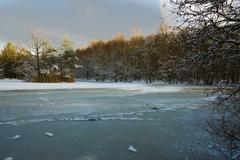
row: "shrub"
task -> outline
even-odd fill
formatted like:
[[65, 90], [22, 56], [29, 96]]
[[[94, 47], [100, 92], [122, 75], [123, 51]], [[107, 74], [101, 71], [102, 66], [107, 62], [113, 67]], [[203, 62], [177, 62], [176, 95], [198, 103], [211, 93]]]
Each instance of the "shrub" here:
[[75, 81], [74, 75], [72, 74], [68, 76], [61, 75], [61, 74], [59, 75], [55, 73], [51, 72], [49, 73], [45, 73], [40, 75], [40, 79], [39, 80], [37, 76], [34, 76], [33, 78], [33, 82], [49, 83], [57, 83], [66, 82], [70, 83]]

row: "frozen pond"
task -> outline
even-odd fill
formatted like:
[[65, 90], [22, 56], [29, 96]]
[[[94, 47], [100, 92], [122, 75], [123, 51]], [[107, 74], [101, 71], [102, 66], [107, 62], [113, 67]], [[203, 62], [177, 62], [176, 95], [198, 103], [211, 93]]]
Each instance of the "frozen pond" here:
[[[216, 153], [207, 147], [212, 145], [211, 138], [208, 133], [204, 131], [205, 121], [209, 111], [206, 106], [207, 102], [202, 90], [190, 87], [152, 85], [154, 86], [141, 90], [137, 88], [132, 89], [112, 87], [101, 88], [61, 89], [56, 90], [0, 91], [0, 160], [9, 157], [19, 160], [111, 160], [135, 160], [184, 159], [205, 159], [208, 155], [216, 157]], [[128, 150], [128, 146], [134, 146], [138, 152], [132, 152]]]

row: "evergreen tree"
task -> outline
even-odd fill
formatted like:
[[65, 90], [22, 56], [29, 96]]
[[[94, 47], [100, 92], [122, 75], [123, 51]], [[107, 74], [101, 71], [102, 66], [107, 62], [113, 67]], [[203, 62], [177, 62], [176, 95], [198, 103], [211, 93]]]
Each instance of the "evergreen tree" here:
[[3, 76], [6, 78], [18, 78], [20, 76], [16, 71], [16, 70], [18, 66], [18, 62], [24, 58], [25, 57], [25, 53], [21, 50], [15, 45], [11, 42], [8, 42], [5, 46], [1, 52], [0, 59], [1, 65], [3, 69]]

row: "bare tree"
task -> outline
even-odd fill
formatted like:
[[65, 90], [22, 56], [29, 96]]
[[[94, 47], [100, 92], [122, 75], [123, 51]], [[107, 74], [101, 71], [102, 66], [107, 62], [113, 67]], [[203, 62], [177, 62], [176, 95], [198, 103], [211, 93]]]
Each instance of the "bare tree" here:
[[50, 44], [48, 41], [34, 33], [31, 36], [31, 41], [32, 51], [36, 57], [37, 62], [37, 66], [36, 68], [37, 72], [37, 76], [38, 82], [41, 78], [41, 66], [40, 57], [41, 55], [49, 53], [55, 51], [55, 50]]
[[38, 80], [40, 80], [40, 76], [41, 74], [40, 69], [41, 71], [40, 64], [40, 54], [43, 52], [44, 48], [43, 50], [45, 43], [46, 42], [35, 34], [33, 33], [31, 36], [32, 44], [32, 48], [34, 53], [35, 53], [37, 60], [37, 74]]
[[[219, 139], [223, 143], [217, 147], [224, 154], [227, 159], [240, 159], [240, 88], [239, 84], [240, 78], [240, 6], [240, 0], [175, 0], [171, 2], [174, 3], [177, 8], [177, 13], [183, 20], [182, 26], [190, 28], [191, 32], [191, 36], [189, 39], [189, 44], [190, 46], [187, 51], [188, 52], [187, 61], [188, 66], [198, 66], [206, 70], [201, 74], [205, 76], [207, 75], [213, 84], [211, 79], [215, 78], [217, 83], [221, 82], [221, 86], [213, 93], [218, 95], [215, 109], [209, 121], [208, 120], [209, 131]], [[215, 70], [217, 74], [212, 73], [211, 70]]]
[[221, 152], [225, 157], [227, 159], [240, 159], [240, 86], [233, 86], [229, 87], [223, 86], [225, 87], [219, 87], [215, 92], [215, 94], [219, 94], [219, 95], [215, 103], [214, 110], [211, 115], [209, 120], [207, 121], [208, 125], [208, 131], [219, 139], [217, 139], [217, 144], [214, 148]]

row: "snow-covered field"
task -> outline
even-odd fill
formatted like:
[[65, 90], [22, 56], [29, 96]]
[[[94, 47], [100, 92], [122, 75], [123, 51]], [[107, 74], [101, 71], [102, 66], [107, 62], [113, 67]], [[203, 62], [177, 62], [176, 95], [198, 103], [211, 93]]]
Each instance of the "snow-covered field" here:
[[59, 89], [117, 89], [129, 91], [137, 91], [145, 93], [154, 92], [173, 92], [180, 91], [185, 87], [181, 86], [174, 86], [164, 85], [160, 87], [154, 87], [154, 85], [149, 85], [143, 82], [126, 83], [120, 82], [107, 82], [83, 81], [71, 83], [34, 83], [24, 82], [20, 80], [10, 80], [6, 79], [4, 80], [0, 80], [0, 91], [27, 90], [45, 90], [50, 89], [48, 90]]

